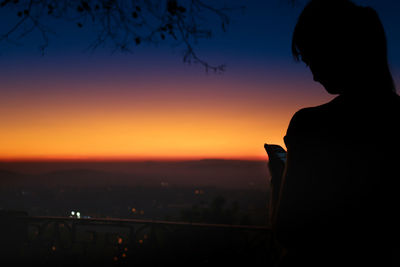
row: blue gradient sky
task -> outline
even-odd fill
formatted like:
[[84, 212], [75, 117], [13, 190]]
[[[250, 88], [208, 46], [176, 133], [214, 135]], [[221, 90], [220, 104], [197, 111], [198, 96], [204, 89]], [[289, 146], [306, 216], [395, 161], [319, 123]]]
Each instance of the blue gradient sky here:
[[[299, 1], [293, 6], [284, 0], [258, 1], [236, 1], [229, 1], [233, 5], [246, 5], [246, 11], [233, 13], [227, 34], [216, 29], [214, 38], [200, 41], [196, 48], [199, 56], [213, 64], [227, 64], [227, 71], [222, 74], [207, 74], [200, 65], [182, 63], [182, 47], [173, 47], [169, 44], [139, 46], [130, 54], [112, 53], [112, 48], [98, 48], [94, 53], [84, 51], [95, 36], [85, 28], [58, 22], [51, 22], [57, 34], [51, 37], [46, 53], [42, 57], [38, 47], [41, 43], [39, 34], [34, 34], [21, 41], [21, 45], [0, 43], [0, 118], [2, 125], [0, 136], [0, 159], [44, 158], [190, 158], [218, 157], [231, 158], [265, 158], [262, 144], [266, 142], [283, 144], [283, 137], [290, 119], [294, 112], [302, 107], [321, 104], [332, 99], [319, 84], [314, 83], [308, 69], [303, 64], [294, 62], [291, 53], [291, 34], [305, 1]], [[359, 1], [357, 3], [374, 7], [382, 19], [387, 34], [390, 64], [395, 81], [400, 83], [400, 16], [400, 1]], [[2, 21], [0, 28], [2, 32], [16, 16], [0, 10]]]

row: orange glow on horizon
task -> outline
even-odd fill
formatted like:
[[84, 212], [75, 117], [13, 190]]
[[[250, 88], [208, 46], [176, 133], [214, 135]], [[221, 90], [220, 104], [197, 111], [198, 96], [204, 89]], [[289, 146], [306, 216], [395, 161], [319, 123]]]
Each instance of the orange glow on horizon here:
[[248, 156], [244, 155], [239, 155], [235, 157], [221, 156], [212, 156], [208, 155], [200, 156], [181, 156], [177, 157], [169, 156], [157, 156], [150, 157], [138, 156], [75, 156], [71, 155], [65, 156], [56, 155], [36, 156], [20, 156], [0, 157], [0, 162], [66, 162], [144, 162], [148, 161], [171, 162], [187, 161], [208, 160], [230, 160], [253, 161], [261, 161], [268, 160], [268, 156], [264, 153], [265, 154], [258, 157], [253, 155]]
[[[0, 98], [0, 119], [2, 127], [0, 133], [0, 161], [89, 160], [185, 160], [210, 158], [263, 160], [267, 158], [263, 145], [267, 142], [284, 146], [283, 137], [291, 117], [300, 106], [302, 99], [289, 98], [279, 92], [279, 87], [287, 87], [291, 85], [268, 84], [278, 92], [273, 93], [266, 91], [264, 82], [232, 82], [228, 83], [219, 81], [207, 84], [205, 79], [196, 83], [192, 81], [179, 84], [164, 84], [154, 81], [144, 85], [129, 84], [125, 81], [113, 85], [90, 83], [83, 84], [81, 88], [69, 89], [72, 85], [64, 81], [55, 89], [41, 89], [49, 84], [35, 84], [21, 93], [17, 89], [11, 90]], [[252, 87], [252, 91], [245, 91], [248, 86]]]

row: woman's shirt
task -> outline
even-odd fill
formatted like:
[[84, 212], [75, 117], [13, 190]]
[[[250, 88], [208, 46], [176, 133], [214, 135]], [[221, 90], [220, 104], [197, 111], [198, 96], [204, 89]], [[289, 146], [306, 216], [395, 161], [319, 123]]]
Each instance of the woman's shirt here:
[[[396, 228], [394, 215], [400, 206], [397, 195], [400, 188], [399, 163], [400, 147], [399, 143], [400, 135], [399, 127], [400, 117], [400, 98], [395, 93], [373, 97], [365, 96], [352, 97], [340, 96], [324, 105], [300, 110], [293, 116], [284, 139], [288, 151], [286, 171], [283, 178], [277, 211], [274, 216], [274, 223], [280, 240], [287, 247], [301, 246], [307, 240], [312, 243], [333, 244], [347, 240], [353, 242], [363, 242], [366, 230], [372, 234], [372, 239], [388, 235]], [[384, 232], [371, 229], [385, 228]]]

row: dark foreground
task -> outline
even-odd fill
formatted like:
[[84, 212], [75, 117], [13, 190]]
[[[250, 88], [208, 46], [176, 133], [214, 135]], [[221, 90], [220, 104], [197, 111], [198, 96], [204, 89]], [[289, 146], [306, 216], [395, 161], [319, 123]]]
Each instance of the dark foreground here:
[[167, 266], [171, 265], [200, 266], [212, 266], [217, 265], [228, 266], [232, 264], [246, 266], [268, 266], [271, 260], [270, 231], [268, 227], [262, 226], [252, 226], [196, 223], [161, 221], [130, 219], [82, 219], [66, 217], [31, 217], [24, 213], [18, 212], [2, 212], [0, 227], [2, 261], [9, 266], [34, 263], [40, 266]]

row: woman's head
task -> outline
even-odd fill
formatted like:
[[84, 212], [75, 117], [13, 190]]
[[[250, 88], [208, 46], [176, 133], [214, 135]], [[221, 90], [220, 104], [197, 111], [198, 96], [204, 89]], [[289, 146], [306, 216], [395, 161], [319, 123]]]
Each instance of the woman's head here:
[[292, 51], [295, 59], [304, 61], [310, 68], [314, 76], [314, 80], [320, 82], [331, 94], [339, 94], [364, 90], [394, 90], [394, 84], [388, 67], [386, 41], [385, 33], [378, 15], [372, 8], [359, 6], [347, 0], [312, 0], [304, 9], [299, 18], [293, 34]]

